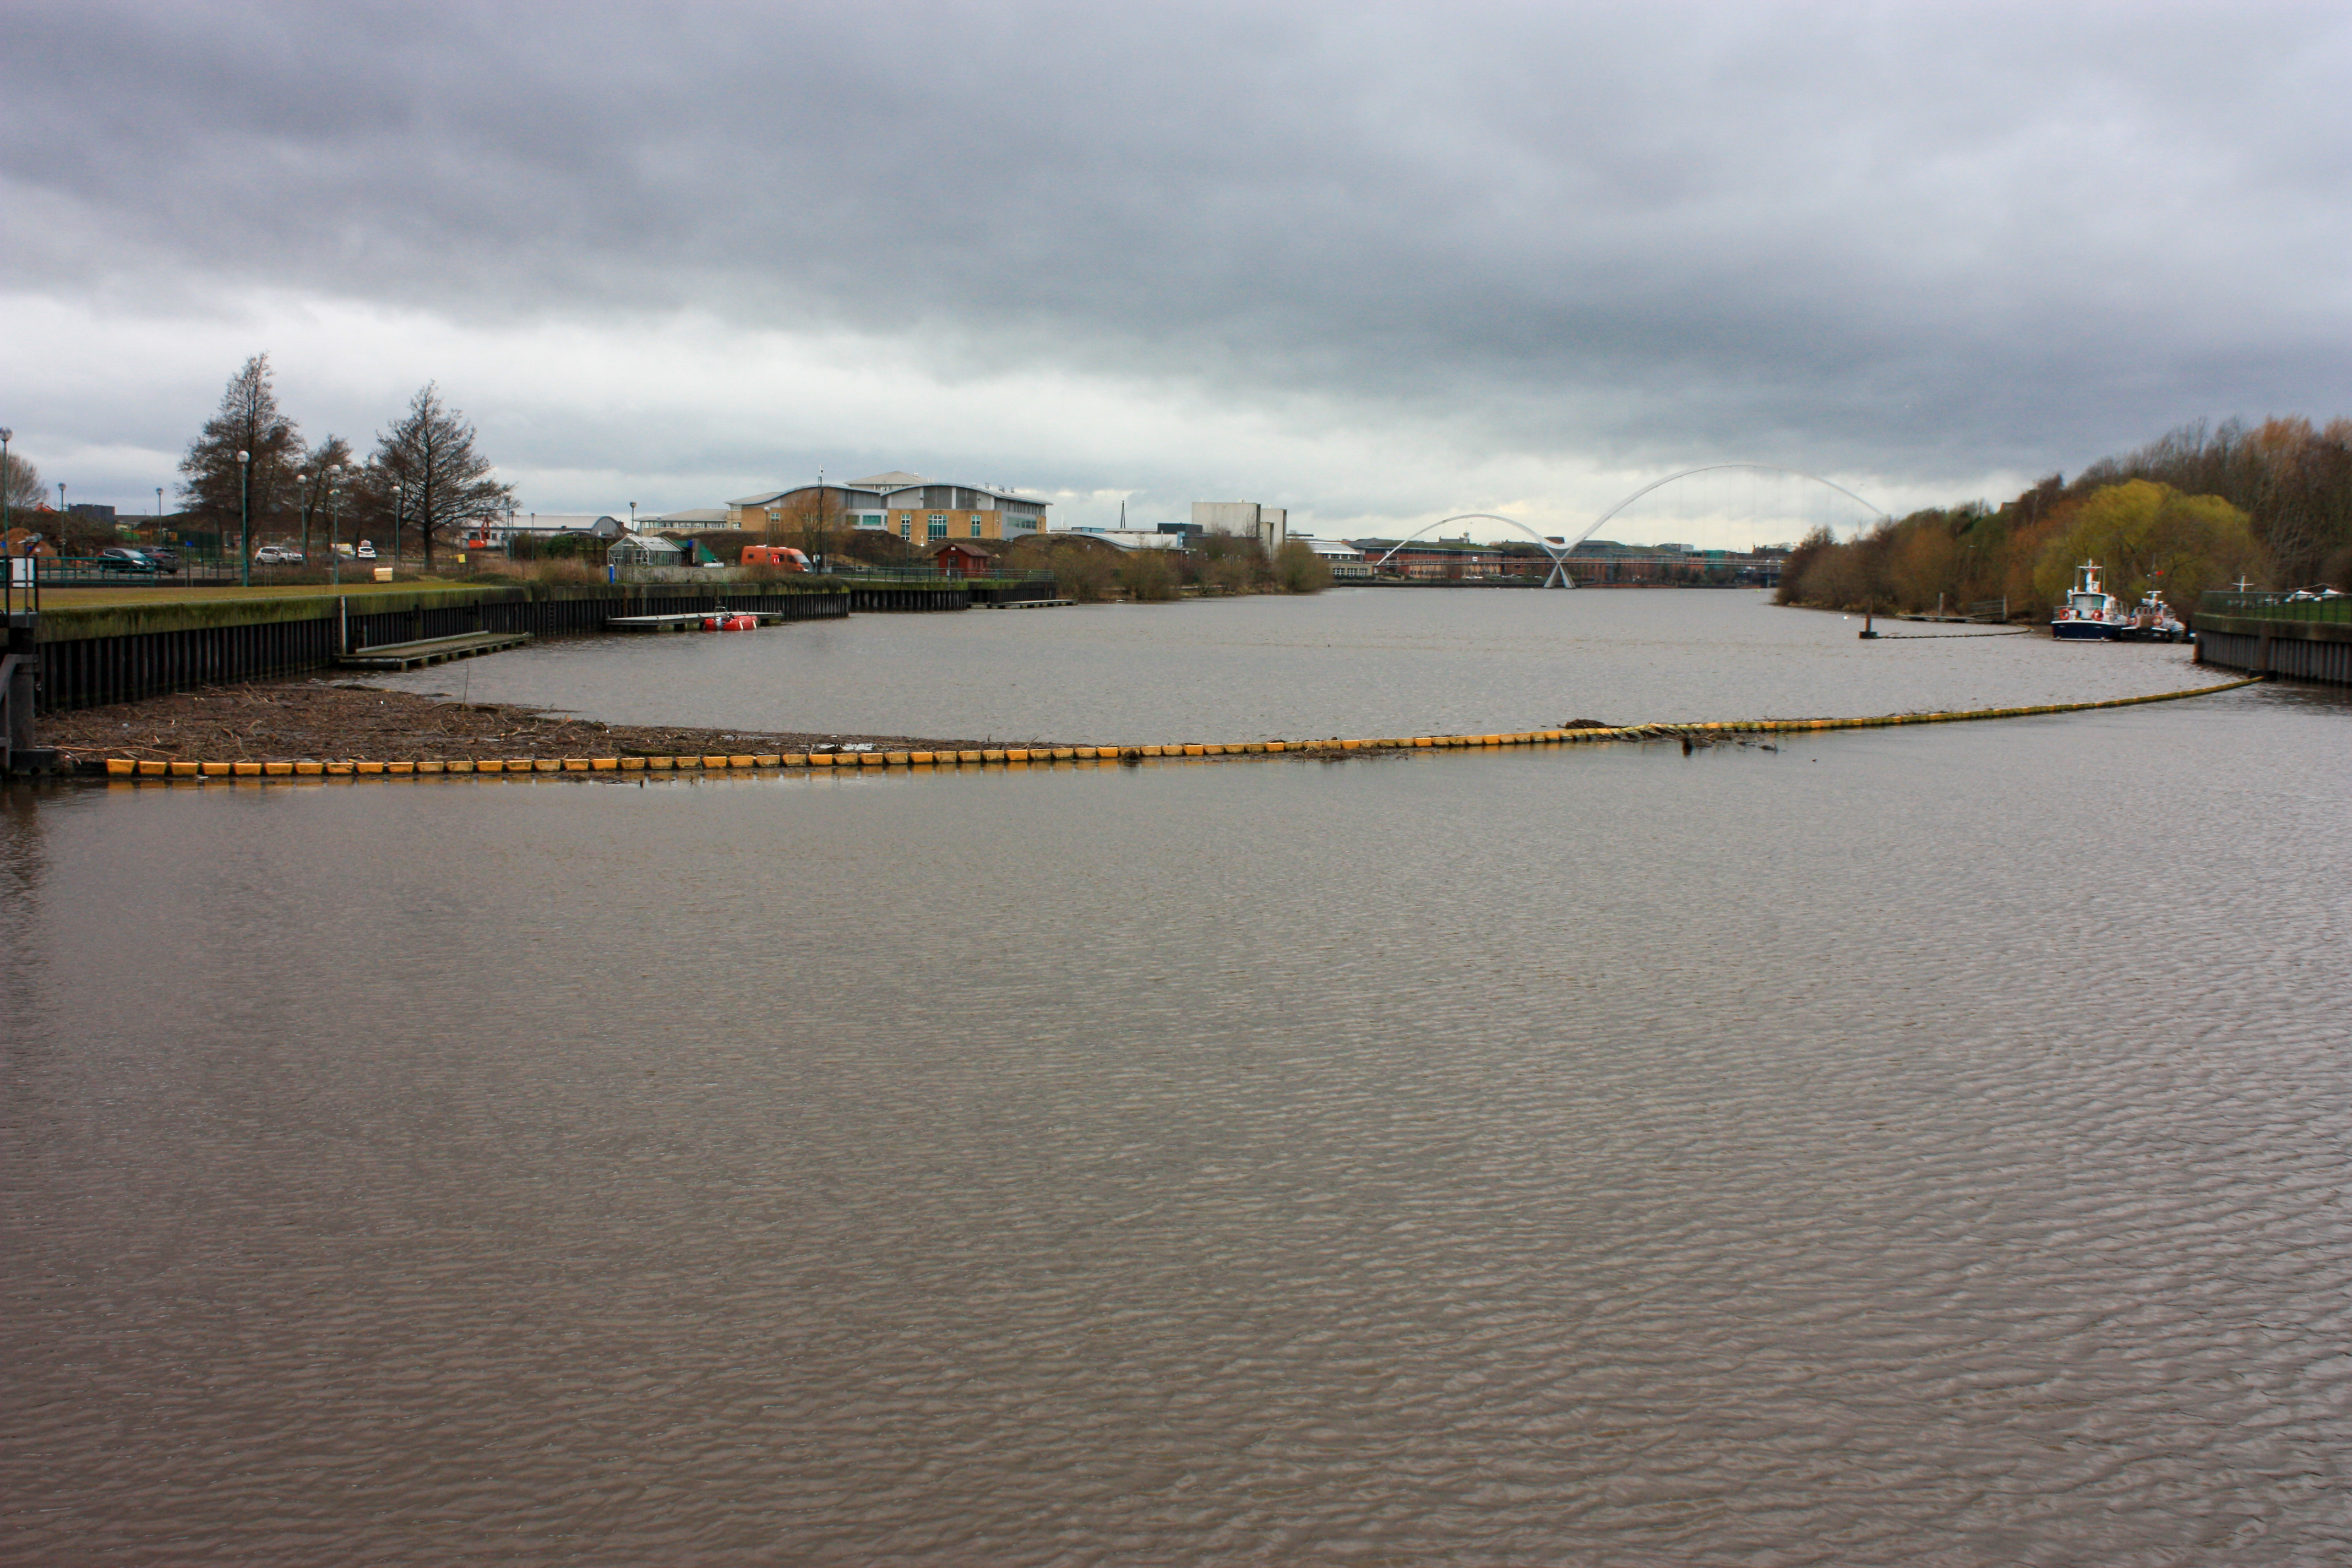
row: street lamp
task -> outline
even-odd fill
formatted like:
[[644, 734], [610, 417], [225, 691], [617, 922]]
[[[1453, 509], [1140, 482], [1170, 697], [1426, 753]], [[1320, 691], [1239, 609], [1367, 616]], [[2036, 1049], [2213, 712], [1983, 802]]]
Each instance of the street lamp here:
[[240, 467], [240, 504], [241, 539], [240, 585], [250, 587], [251, 546], [249, 508], [249, 494], [250, 452], [240, 448], [236, 455]]
[[[5, 556], [9, 552], [8, 537], [11, 531], [9, 493], [13, 489], [13, 470], [6, 453], [7, 445], [13, 438], [13, 429], [0, 426], [0, 556]], [[16, 568], [11, 562], [4, 568], [7, 573], [6, 584], [12, 593]], [[13, 604], [7, 607], [13, 614]]]
[[340, 477], [345, 471], [341, 464], [329, 464], [325, 469], [327, 510], [330, 531], [329, 545], [331, 581], [334, 585], [340, 586], [340, 556], [336, 507]]

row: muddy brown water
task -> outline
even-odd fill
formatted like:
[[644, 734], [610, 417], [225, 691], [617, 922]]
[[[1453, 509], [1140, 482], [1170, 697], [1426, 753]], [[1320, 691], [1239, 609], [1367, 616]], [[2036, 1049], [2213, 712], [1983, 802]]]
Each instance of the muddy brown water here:
[[2352, 1115], [2352, 703], [2274, 686], [2127, 710], [1697, 751], [1662, 746], [943, 775], [20, 788], [1, 795], [0, 1561], [14, 1563], [2327, 1563], [2352, 1553], [2352, 1218], [2346, 1177]]
[[2045, 637], [1881, 620], [1887, 641], [1861, 642], [1862, 618], [1773, 606], [1761, 592], [1357, 588], [1306, 598], [1256, 596], [1174, 604], [862, 616], [720, 636], [566, 639], [381, 680], [397, 689], [555, 709], [608, 723], [697, 725], [770, 731], [1050, 737], [1066, 743], [1135, 744], [1521, 730], [1587, 716], [1614, 723], [1696, 721], [2039, 704], [2133, 695], [2210, 683], [2182, 645], [2105, 645], [2060, 649]]

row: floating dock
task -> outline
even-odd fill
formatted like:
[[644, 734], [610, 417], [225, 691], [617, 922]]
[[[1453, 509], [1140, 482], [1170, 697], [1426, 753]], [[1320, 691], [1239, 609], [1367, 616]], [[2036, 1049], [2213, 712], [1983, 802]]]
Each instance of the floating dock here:
[[478, 633], [376, 646], [340, 655], [333, 661], [336, 667], [385, 670], [404, 670], [507, 649], [533, 640], [530, 633]]
[[797, 617], [773, 612], [722, 608], [683, 614], [625, 616], [607, 617], [604, 624], [607, 629], [643, 632], [680, 632], [698, 630], [707, 620], [748, 616], [756, 618], [761, 626], [779, 624]]

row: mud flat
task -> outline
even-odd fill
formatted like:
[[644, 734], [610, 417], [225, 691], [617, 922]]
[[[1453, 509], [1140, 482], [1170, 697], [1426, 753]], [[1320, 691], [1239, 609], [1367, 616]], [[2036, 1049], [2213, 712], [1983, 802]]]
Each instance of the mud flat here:
[[205, 688], [113, 705], [40, 716], [40, 742], [80, 763], [108, 757], [156, 761], [425, 756], [476, 760], [568, 755], [647, 755], [715, 751], [811, 752], [864, 744], [888, 750], [957, 750], [1046, 743], [997, 736], [982, 739], [604, 724], [510, 705], [457, 702], [312, 678]]

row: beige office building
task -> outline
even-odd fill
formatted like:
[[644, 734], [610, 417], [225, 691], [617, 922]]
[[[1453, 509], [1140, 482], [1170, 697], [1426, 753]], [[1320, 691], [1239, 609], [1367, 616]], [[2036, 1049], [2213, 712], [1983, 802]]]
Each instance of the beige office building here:
[[888, 532], [915, 546], [973, 539], [1015, 539], [1046, 531], [1048, 503], [998, 489], [939, 481], [906, 472], [890, 472], [836, 485], [813, 486], [743, 498], [727, 503], [730, 526], [751, 531], [784, 531], [817, 512], [856, 530]]

